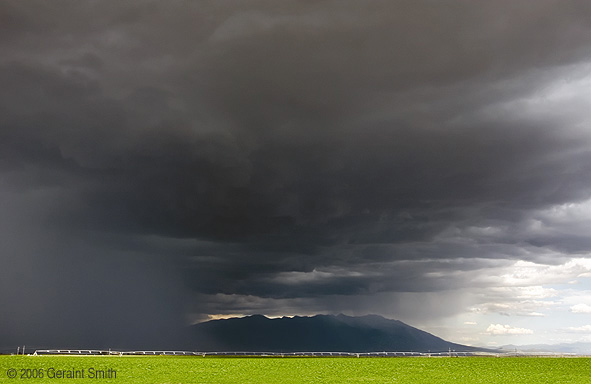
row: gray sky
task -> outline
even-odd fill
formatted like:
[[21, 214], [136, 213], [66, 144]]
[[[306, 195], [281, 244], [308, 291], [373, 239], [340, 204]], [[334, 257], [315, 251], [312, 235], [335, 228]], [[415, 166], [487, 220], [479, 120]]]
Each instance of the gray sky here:
[[312, 1], [50, 1], [1, 1], [0, 6], [0, 283], [0, 339], [6, 344], [21, 342], [81, 345], [173, 342], [181, 325], [210, 318], [259, 313], [271, 316], [324, 313], [377, 314], [399, 319], [457, 342], [484, 345], [509, 343], [573, 341], [590, 338], [591, 288], [591, 133], [589, 113], [591, 105], [591, 4], [587, 1]]

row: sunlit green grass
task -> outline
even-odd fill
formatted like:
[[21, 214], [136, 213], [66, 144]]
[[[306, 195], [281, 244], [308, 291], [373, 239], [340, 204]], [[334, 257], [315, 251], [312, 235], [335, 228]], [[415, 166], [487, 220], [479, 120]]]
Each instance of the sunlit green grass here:
[[[591, 383], [591, 358], [495, 358], [491, 357], [447, 358], [262, 358], [234, 358], [147, 356], [0, 356], [0, 383], [84, 383], [89, 382], [112, 383], [216, 383], [262, 383], [266, 384], [311, 383]], [[47, 378], [48, 368], [56, 370], [85, 370], [85, 379]], [[116, 379], [90, 379], [88, 373], [90, 368], [106, 371], [110, 369], [116, 370]], [[45, 378], [19, 378], [23, 369], [43, 370]], [[7, 370], [17, 369], [18, 377], [13, 379], [7, 377]]]

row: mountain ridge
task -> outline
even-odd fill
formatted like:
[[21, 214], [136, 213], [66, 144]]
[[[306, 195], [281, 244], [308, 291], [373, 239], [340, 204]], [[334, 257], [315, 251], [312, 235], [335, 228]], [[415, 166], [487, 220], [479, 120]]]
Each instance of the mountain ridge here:
[[570, 343], [546, 344], [539, 344], [517, 345], [510, 344], [501, 346], [498, 350], [509, 352], [519, 352], [534, 353], [538, 352], [543, 353], [564, 353], [582, 355], [587, 355], [591, 354], [591, 342], [572, 342]]
[[191, 326], [193, 348], [204, 352], [209, 351], [294, 352], [308, 351], [313, 352], [321, 351], [344, 352], [374, 352], [378, 351], [393, 352], [397, 351], [420, 352], [444, 352], [451, 350], [469, 352], [485, 351], [484, 348], [472, 347], [450, 342], [397, 320], [387, 319], [378, 315], [369, 315], [353, 317], [341, 314], [337, 315], [296, 316], [292, 317], [271, 318], [261, 315], [254, 315], [236, 318], [213, 320]]

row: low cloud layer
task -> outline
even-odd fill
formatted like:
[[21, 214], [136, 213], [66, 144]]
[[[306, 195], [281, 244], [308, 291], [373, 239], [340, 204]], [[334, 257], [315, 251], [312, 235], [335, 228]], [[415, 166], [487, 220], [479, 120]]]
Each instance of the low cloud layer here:
[[177, 2], [173, 3], [124, 1], [116, 4], [69, 2], [0, 2], [0, 173], [1, 283], [0, 304], [14, 315], [0, 319], [1, 338], [8, 344], [24, 339], [68, 340], [74, 344], [99, 344], [106, 340], [143, 340], [180, 324], [225, 314], [377, 313], [424, 324], [471, 311], [535, 317], [558, 306], [571, 314], [582, 308], [540, 297], [515, 300], [515, 289], [527, 292], [590, 277], [588, 228], [591, 218], [591, 132], [589, 126], [591, 7], [586, 1], [449, 1], [342, 2], [322, 1]]

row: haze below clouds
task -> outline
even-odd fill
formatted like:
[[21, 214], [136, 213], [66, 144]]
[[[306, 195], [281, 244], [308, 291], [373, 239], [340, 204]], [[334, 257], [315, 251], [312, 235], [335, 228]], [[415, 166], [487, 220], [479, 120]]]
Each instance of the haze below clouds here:
[[182, 325], [231, 314], [304, 315], [319, 313], [378, 314], [408, 322], [456, 342], [483, 344], [519, 341], [558, 342], [590, 337], [584, 309], [591, 305], [589, 252], [591, 248], [591, 131], [589, 127], [591, 48], [591, 4], [585, 1], [299, 1], [93, 2], [0, 1], [0, 264], [0, 338], [3, 343], [160, 346], [182, 338]]

